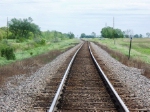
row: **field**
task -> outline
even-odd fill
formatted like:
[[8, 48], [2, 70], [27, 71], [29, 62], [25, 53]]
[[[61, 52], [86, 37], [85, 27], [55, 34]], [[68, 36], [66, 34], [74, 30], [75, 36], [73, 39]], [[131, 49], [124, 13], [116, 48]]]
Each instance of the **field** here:
[[20, 60], [28, 58], [39, 55], [40, 54], [41, 54], [54, 50], [61, 50], [61, 51], [65, 50], [65, 49], [70, 47], [79, 42], [79, 40], [77, 39], [66, 39], [56, 42], [52, 42], [48, 40], [47, 39], [45, 45], [40, 45], [36, 43], [35, 44], [35, 40], [27, 40], [23, 42], [19, 43], [14, 39], [7, 39], [9, 40], [4, 40], [0, 42], [0, 48], [4, 47], [5, 44], [6, 46], [6, 44], [14, 48], [15, 52], [16, 60], [7, 60], [6, 58], [2, 57], [0, 57], [0, 65], [4, 65], [9, 64], [18, 60]]
[[150, 39], [148, 38], [133, 38], [132, 41], [131, 55], [129, 60], [128, 57], [129, 51], [130, 39], [126, 38], [115, 39], [115, 45], [113, 39], [106, 39], [94, 38], [89, 40], [92, 41], [96, 43], [99, 46], [106, 51], [114, 58], [119, 61], [123, 64], [130, 67], [134, 67], [137, 68], [142, 69], [142, 75], [147, 76], [145, 77], [150, 78], [150, 46]]
[[[19, 43], [18, 43], [14, 40], [7, 40], [7, 44], [11, 44], [12, 47], [16, 47], [15, 50], [16, 60], [8, 60], [3, 57], [0, 57], [0, 86], [3, 85], [3, 84], [9, 77], [16, 76], [23, 74], [25, 74], [22, 76], [26, 77], [30, 76], [33, 73], [38, 69], [40, 68], [54, 59], [59, 55], [75, 45], [75, 44], [79, 43], [79, 39], [66, 39], [58, 42], [51, 42], [48, 40], [47, 40], [45, 45], [41, 45], [37, 46], [33, 45], [34, 41], [33, 40], [29, 40]], [[1, 47], [3, 43], [1, 41]], [[32, 56], [31, 54], [32, 52]]]
[[[131, 59], [134, 59], [143, 61], [147, 63], [150, 63], [150, 38], [133, 38], [132, 41], [131, 55]], [[129, 51], [130, 39], [126, 38], [119, 39], [115, 39], [115, 43], [114, 45], [114, 40], [112, 39], [102, 39], [94, 38], [96, 39], [92, 39], [92, 41], [101, 43], [102, 44], [109, 47], [111, 49], [119, 52], [123, 54], [128, 57]]]

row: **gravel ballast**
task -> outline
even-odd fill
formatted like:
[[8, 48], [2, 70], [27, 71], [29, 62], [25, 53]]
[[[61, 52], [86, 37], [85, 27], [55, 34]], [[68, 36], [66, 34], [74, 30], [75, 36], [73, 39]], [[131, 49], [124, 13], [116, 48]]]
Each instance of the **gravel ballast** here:
[[128, 90], [133, 94], [137, 96], [142, 102], [139, 102], [139, 105], [143, 104], [143, 107], [148, 108], [146, 109], [150, 110], [150, 80], [144, 76], [142, 75], [141, 75], [143, 71], [143, 70], [131, 67], [128, 67], [124, 65], [115, 59], [113, 58], [105, 51], [98, 46], [93, 43], [91, 43], [91, 45], [97, 55], [99, 59], [103, 60], [103, 61], [106, 65], [108, 68], [109, 69], [111, 70], [114, 75], [116, 75], [115, 77], [119, 79], [126, 87], [127, 85]]
[[[71, 53], [75, 52], [75, 50], [82, 44], [80, 44], [60, 55], [54, 60], [38, 70], [29, 77], [24, 76], [27, 74], [21, 74], [17, 76], [11, 77], [9, 81], [5, 83], [4, 87], [0, 89], [0, 112], [34, 112], [33, 107], [33, 100], [31, 96], [35, 95], [40, 94], [40, 91], [44, 89], [46, 85], [46, 83], [50, 81], [53, 75], [55, 75], [58, 69], [64, 64], [65, 60], [67, 60]], [[93, 43], [91, 43], [92, 48], [94, 49], [97, 54], [98, 58], [100, 58], [114, 74], [116, 78], [118, 78], [122, 83], [128, 87], [129, 91], [134, 92], [135, 95], [141, 100], [142, 100], [142, 105], [148, 109], [149, 111], [150, 109], [150, 80], [144, 76], [141, 75], [143, 71], [140, 69], [125, 66], [110, 56], [109, 54]]]
[[66, 52], [60, 55], [55, 59], [51, 62], [47, 64], [43, 67], [38, 70], [29, 77], [25, 77], [25, 74], [19, 74], [21, 75], [11, 77], [0, 90], [0, 112], [31, 112], [35, 111], [31, 109], [33, 109], [33, 104], [32, 106], [33, 100], [31, 96], [33, 96], [35, 93], [37, 96], [38, 92], [40, 95], [40, 91], [44, 89], [47, 81], [50, 81], [51, 77], [56, 74], [57, 70], [61, 67], [70, 55], [71, 53], [75, 52], [77, 48], [82, 44], [80, 43]]

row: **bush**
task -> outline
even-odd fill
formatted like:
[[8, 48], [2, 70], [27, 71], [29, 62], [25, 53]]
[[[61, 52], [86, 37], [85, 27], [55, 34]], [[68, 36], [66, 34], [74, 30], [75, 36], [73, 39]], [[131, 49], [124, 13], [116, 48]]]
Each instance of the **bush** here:
[[3, 36], [1, 32], [0, 33], [0, 42], [3, 38]]
[[40, 42], [41, 45], [45, 45], [46, 43], [46, 42], [43, 38]]
[[33, 52], [30, 52], [31, 57], [33, 54]]
[[16, 59], [13, 48], [7, 47], [8, 48], [3, 48], [1, 51], [1, 56], [6, 58], [8, 60], [15, 60]]
[[[41, 45], [45, 45], [46, 43], [47, 42], [43, 39], [41, 39], [37, 38], [36, 40], [35, 38], [35, 43]], [[38, 46], [38, 45], [37, 44], [37, 46]]]
[[16, 43], [21, 43], [25, 41], [27, 39], [23, 38], [20, 38], [16, 40]]

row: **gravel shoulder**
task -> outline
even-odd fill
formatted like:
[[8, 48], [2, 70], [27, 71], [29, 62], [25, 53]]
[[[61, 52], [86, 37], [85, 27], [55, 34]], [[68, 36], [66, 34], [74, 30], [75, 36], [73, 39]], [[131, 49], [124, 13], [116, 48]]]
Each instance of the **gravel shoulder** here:
[[142, 75], [141, 75], [143, 71], [142, 69], [132, 68], [134, 67], [128, 67], [122, 64], [118, 61], [113, 58], [105, 51], [98, 46], [93, 43], [91, 43], [91, 45], [97, 55], [99, 59], [103, 60], [103, 61], [111, 72], [115, 75], [113, 76], [120, 80], [123, 84], [124, 85], [127, 87], [131, 94], [133, 94], [141, 100], [139, 101], [143, 101], [141, 102], [136, 101], [141, 105], [142, 104], [143, 106], [149, 110], [150, 110], [150, 80], [144, 76]]
[[31, 109], [33, 109], [33, 100], [31, 96], [39, 94], [46, 86], [47, 82], [51, 81], [52, 76], [56, 74], [56, 73], [59, 69], [65, 62], [70, 55], [75, 52], [77, 48], [81, 45], [81, 43], [77, 45], [64, 53], [60, 55], [55, 59], [51, 62], [47, 64], [43, 67], [38, 70], [29, 77], [25, 77], [26, 74], [19, 74], [21, 75], [11, 77], [8, 82], [6, 82], [4, 86], [1, 88], [0, 89], [0, 112], [21, 112], [31, 112], [35, 111]]

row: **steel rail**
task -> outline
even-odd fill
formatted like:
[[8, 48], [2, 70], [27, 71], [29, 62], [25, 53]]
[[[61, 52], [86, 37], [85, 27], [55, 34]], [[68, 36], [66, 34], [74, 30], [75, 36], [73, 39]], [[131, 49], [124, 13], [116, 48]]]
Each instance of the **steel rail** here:
[[61, 82], [55, 96], [52, 103], [48, 112], [54, 112], [56, 108], [55, 107], [57, 104], [63, 89], [64, 85], [65, 82], [68, 74], [73, 62], [74, 62], [74, 60], [79, 50], [80, 50], [84, 43], [83, 43], [75, 53], [68, 66], [66, 71], [65, 72], [65, 73]]
[[89, 48], [90, 53], [95, 65], [96, 65], [98, 72], [99, 70], [100, 76], [103, 80], [106, 85], [107, 90], [108, 90], [110, 95], [113, 99], [114, 104], [115, 102], [116, 108], [119, 112], [129, 112], [128, 108], [127, 107], [118, 94], [111, 83], [110, 82], [102, 70], [95, 58], [91, 50], [90, 45]]

